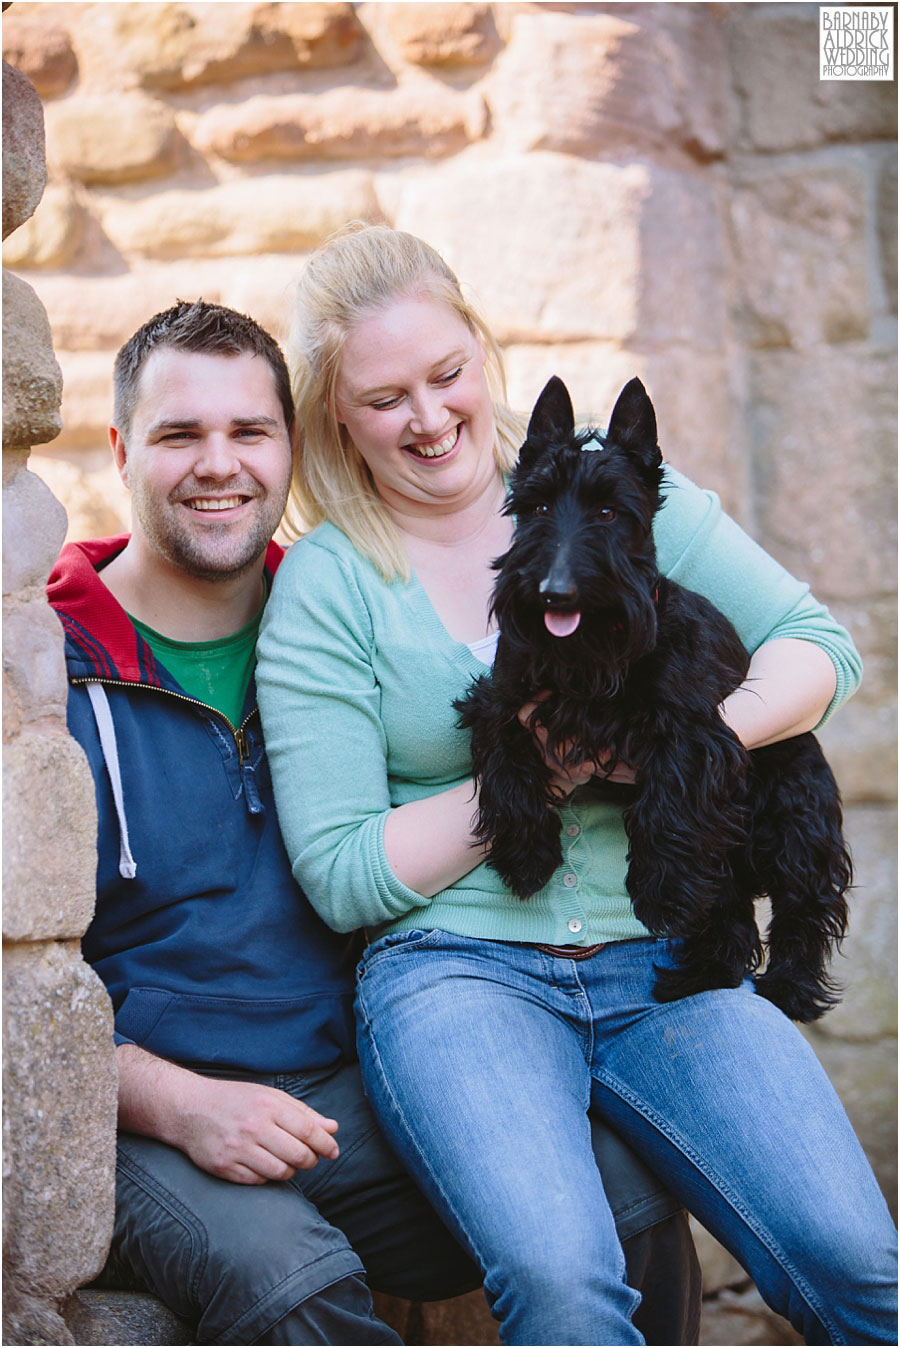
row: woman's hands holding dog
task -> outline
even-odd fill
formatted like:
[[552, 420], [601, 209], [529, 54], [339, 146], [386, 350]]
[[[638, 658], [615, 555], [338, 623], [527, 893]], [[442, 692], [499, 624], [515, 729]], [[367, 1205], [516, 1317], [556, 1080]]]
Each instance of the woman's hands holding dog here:
[[634, 770], [626, 764], [618, 762], [610, 767], [610, 755], [599, 759], [579, 760], [574, 752], [575, 746], [567, 741], [555, 755], [548, 750], [548, 733], [545, 727], [533, 718], [539, 707], [547, 698], [549, 693], [543, 693], [522, 706], [518, 713], [519, 722], [533, 734], [540, 747], [547, 765], [551, 769], [553, 789], [561, 799], [566, 799], [578, 787], [585, 785], [595, 776], [601, 776], [605, 780], [620, 784], [634, 784], [635, 778]]

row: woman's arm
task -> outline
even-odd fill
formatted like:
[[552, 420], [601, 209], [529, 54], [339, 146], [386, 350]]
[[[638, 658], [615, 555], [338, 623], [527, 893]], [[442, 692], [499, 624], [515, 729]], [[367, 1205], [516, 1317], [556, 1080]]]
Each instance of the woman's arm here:
[[861, 661], [849, 634], [810, 593], [808, 586], [791, 575], [724, 513], [715, 494], [703, 491], [667, 465], [665, 503], [654, 524], [660, 570], [671, 579], [704, 595], [732, 622], [753, 661], [746, 683], [724, 703], [724, 717], [749, 748], [820, 726], [860, 685]]
[[722, 703], [721, 712], [724, 720], [748, 749], [754, 749], [813, 729], [821, 722], [834, 698], [837, 680], [834, 664], [825, 650], [809, 641], [789, 638], [771, 640], [759, 647], [752, 657], [746, 680]]

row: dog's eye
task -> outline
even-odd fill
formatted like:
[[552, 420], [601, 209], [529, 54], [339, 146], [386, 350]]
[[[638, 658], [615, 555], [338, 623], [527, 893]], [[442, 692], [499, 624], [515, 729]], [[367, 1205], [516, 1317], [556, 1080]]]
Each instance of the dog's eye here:
[[611, 523], [616, 517], [617, 513], [615, 509], [611, 507], [603, 507], [598, 512], [597, 518], [603, 523]]
[[549, 511], [549, 506], [544, 503], [536, 505], [533, 509], [533, 513], [538, 516], [548, 515]]

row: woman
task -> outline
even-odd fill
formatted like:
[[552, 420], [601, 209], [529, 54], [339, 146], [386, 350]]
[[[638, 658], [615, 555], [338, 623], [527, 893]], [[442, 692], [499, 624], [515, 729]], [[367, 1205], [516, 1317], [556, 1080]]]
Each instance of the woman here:
[[[589, 1106], [619, 1132], [748, 1269], [767, 1301], [815, 1343], [896, 1342], [894, 1231], [878, 1187], [833, 1090], [797, 1028], [747, 984], [663, 1005], [652, 999], [653, 967], [669, 954], [634, 918], [624, 886], [626, 842], [620, 812], [582, 789], [591, 771], [557, 768], [566, 861], [544, 890], [525, 903], [506, 892], [474, 843], [471, 762], [451, 704], [491, 659], [491, 561], [508, 547], [512, 522], [500, 512], [520, 430], [505, 406], [499, 352], [442, 259], [419, 240], [382, 227], [347, 230], [314, 254], [301, 281], [295, 316], [295, 397], [301, 436], [293, 499], [302, 517], [319, 527], [292, 548], [274, 583], [259, 649], [259, 691], [281, 825], [295, 874], [325, 919], [340, 931], [366, 925], [374, 938], [360, 967], [360, 1051], [368, 1091], [391, 1140], [439, 1209], [476, 1254], [504, 1343], [629, 1344], [643, 1341], [632, 1320], [638, 1298], [625, 1281], [623, 1259], [590, 1145]], [[819, 604], [722, 514], [716, 499], [667, 468], [667, 502], [655, 530], [661, 570], [723, 607], [753, 654], [747, 683], [723, 703], [722, 716], [749, 748], [815, 727], [854, 689], [860, 672], [851, 641]]]

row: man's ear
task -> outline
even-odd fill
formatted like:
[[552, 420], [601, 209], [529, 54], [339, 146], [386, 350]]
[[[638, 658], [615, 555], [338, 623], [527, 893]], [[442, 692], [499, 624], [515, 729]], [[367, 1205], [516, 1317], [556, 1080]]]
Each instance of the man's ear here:
[[120, 431], [113, 423], [108, 426], [108, 436], [115, 463], [122, 481], [126, 488], [129, 488], [126, 442]]

